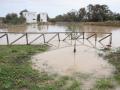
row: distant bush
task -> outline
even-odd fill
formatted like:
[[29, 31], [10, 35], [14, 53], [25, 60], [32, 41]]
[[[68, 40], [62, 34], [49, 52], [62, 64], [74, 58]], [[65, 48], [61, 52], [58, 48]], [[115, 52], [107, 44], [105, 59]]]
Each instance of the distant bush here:
[[18, 24], [22, 24], [26, 22], [26, 20], [23, 16], [17, 17], [19, 16], [15, 13], [10, 13], [12, 14], [7, 14], [5, 18], [3, 19], [3, 23], [8, 24], [15, 24], [13, 25]]

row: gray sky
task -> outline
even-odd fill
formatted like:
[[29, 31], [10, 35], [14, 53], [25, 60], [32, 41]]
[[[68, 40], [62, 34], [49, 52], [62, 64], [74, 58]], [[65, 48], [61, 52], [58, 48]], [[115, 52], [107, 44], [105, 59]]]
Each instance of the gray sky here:
[[65, 13], [71, 10], [71, 9], [75, 9], [77, 10], [82, 7], [86, 7], [89, 4], [105, 4], [109, 6], [112, 11], [116, 12], [120, 12], [120, 0], [0, 0], [0, 16], [4, 16], [8, 13], [13, 13], [11, 12], [18, 13], [22, 10], [25, 9], [26, 9], [30, 11], [37, 12], [37, 13], [42, 12], [47, 12], [50, 17], [55, 17], [56, 15]]

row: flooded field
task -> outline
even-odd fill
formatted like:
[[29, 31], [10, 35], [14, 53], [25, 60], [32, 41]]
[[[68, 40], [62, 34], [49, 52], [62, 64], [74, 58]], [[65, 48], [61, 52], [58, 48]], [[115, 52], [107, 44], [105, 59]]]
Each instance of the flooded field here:
[[55, 74], [68, 76], [72, 76], [81, 79], [76, 79], [82, 81], [83, 85], [83, 90], [88, 90], [94, 86], [97, 79], [103, 78], [110, 78], [115, 70], [114, 66], [113, 66], [106, 61], [99, 57], [97, 52], [99, 52], [94, 49], [89, 47], [83, 46], [77, 46], [77, 52], [75, 53], [73, 53], [73, 47], [68, 47], [54, 50], [50, 51], [40, 54], [38, 54], [32, 57], [33, 68], [34, 68], [40, 71], [44, 72], [44, 71], [49, 73], [51, 74]]
[[[71, 31], [75, 32], [73, 31], [84, 32], [101, 32], [108, 33], [112, 33], [112, 47], [119, 47], [120, 45], [120, 39], [119, 41], [120, 35], [120, 27], [104, 26], [99, 26], [83, 25], [72, 25], [66, 24], [68, 25], [63, 24], [49, 25], [43, 25], [39, 26], [35, 24], [31, 25], [30, 25], [22, 27], [23, 26], [19, 27], [14, 27], [4, 28], [0, 29], [0, 32], [67, 32]], [[14, 34], [10, 36], [11, 38], [11, 42], [18, 37], [16, 36]], [[0, 41], [0, 43], [4, 43], [3, 40], [4, 42], [4, 38], [1, 38]], [[97, 35], [100, 37], [98, 38], [101, 38], [105, 35], [102, 34]], [[31, 36], [33, 35], [30, 35], [30, 39], [34, 38], [35, 36], [36, 35]], [[24, 38], [23, 36], [23, 40], [18, 41], [19, 43], [23, 42]], [[90, 36], [88, 33], [86, 36]], [[1, 33], [0, 36], [2, 35]]]
[[[68, 40], [58, 42], [57, 38], [48, 43], [51, 47], [50, 48], [47, 52], [40, 54], [38, 54], [32, 57], [33, 68], [34, 68], [41, 71], [46, 71], [46, 72], [55, 74], [72, 76], [73, 75], [77, 74], [88, 75], [88, 78], [84, 80], [83, 81], [84, 85], [83, 86], [84, 89], [82, 90], [90, 90], [87, 88], [92, 88], [92, 87], [96, 80], [97, 79], [104, 77], [108, 78], [112, 76], [112, 75], [115, 70], [114, 66], [113, 66], [101, 57], [97, 55], [103, 47], [98, 41], [96, 47], [94, 47], [95, 40], [92, 38], [88, 41], [89, 40], [85, 40], [83, 43], [83, 40], [76, 41], [74, 40]], [[112, 33], [112, 42], [111, 44], [112, 48], [119, 47], [120, 45], [120, 39], [119, 41], [120, 35], [120, 27], [94, 26], [82, 25], [76, 26], [64, 25], [60, 25], [56, 24], [58, 25], [43, 25], [39, 26], [35, 25], [29, 25], [25, 27], [13, 27], [4, 29], [0, 29], [1, 32], [69, 32], [79, 31], [82, 32], [97, 32]], [[14, 34], [8, 36], [11, 38], [11, 42], [15, 40], [16, 36]], [[106, 36], [103, 34], [98, 34], [97, 37], [98, 40]], [[106, 45], [110, 44], [109, 43], [109, 39], [106, 39], [104, 43]], [[24, 38], [17, 43], [25, 43]], [[29, 36], [31, 40], [35, 37], [38, 37], [34, 35]], [[75, 43], [76, 43], [76, 53], [73, 52]], [[4, 38], [0, 41], [1, 44], [6, 42], [5, 41]], [[46, 35], [46, 36], [48, 39], [52, 37], [52, 35]], [[34, 42], [34, 44], [38, 43], [39, 45], [40, 41], [39, 39], [38, 41]], [[67, 36], [64, 35], [60, 35], [63, 39]], [[85, 37], [89, 37], [90, 35], [91, 34], [86, 34]]]

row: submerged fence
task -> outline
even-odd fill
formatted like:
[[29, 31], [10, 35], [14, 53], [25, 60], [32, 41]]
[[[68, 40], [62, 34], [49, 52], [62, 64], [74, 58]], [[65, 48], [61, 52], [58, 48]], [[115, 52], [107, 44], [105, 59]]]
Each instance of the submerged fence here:
[[105, 45], [111, 46], [112, 42], [112, 33], [96, 32], [0, 32], [0, 45], [17, 45], [21, 44], [25, 45], [29, 45], [36, 44], [33, 42], [40, 42], [37, 44], [46, 44], [52, 41], [53, 40], [55, 40], [59, 42], [69, 40], [75, 40], [77, 41], [82, 40], [84, 44], [84, 40], [90, 41], [91, 38], [95, 43], [94, 42], [95, 46], [97, 42], [101, 44], [102, 46], [102, 42], [106, 39], [109, 39], [109, 43]]

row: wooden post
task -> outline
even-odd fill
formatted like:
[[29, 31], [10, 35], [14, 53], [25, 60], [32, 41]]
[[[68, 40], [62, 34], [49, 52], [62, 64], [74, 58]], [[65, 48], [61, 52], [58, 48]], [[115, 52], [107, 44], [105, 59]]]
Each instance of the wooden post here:
[[97, 32], [95, 35], [95, 46], [96, 48], [97, 40]]
[[7, 45], [9, 45], [9, 41], [8, 34], [6, 33]]
[[73, 49], [74, 53], [76, 53], [76, 41], [77, 37], [76, 39], [77, 33], [74, 33], [74, 42], [75, 40], [74, 45], [74, 51]]
[[60, 36], [58, 32], [58, 39], [60, 43]]
[[85, 33], [83, 31], [83, 45], [84, 43], [85, 35], [84, 37]]
[[112, 43], [112, 32], [110, 35], [110, 46]]
[[28, 39], [28, 34], [26, 32], [26, 44], [28, 45], [29, 44]]
[[45, 39], [45, 35], [43, 34], [44, 45], [46, 43]]
[[73, 36], [71, 32], [71, 41], [73, 38]]

